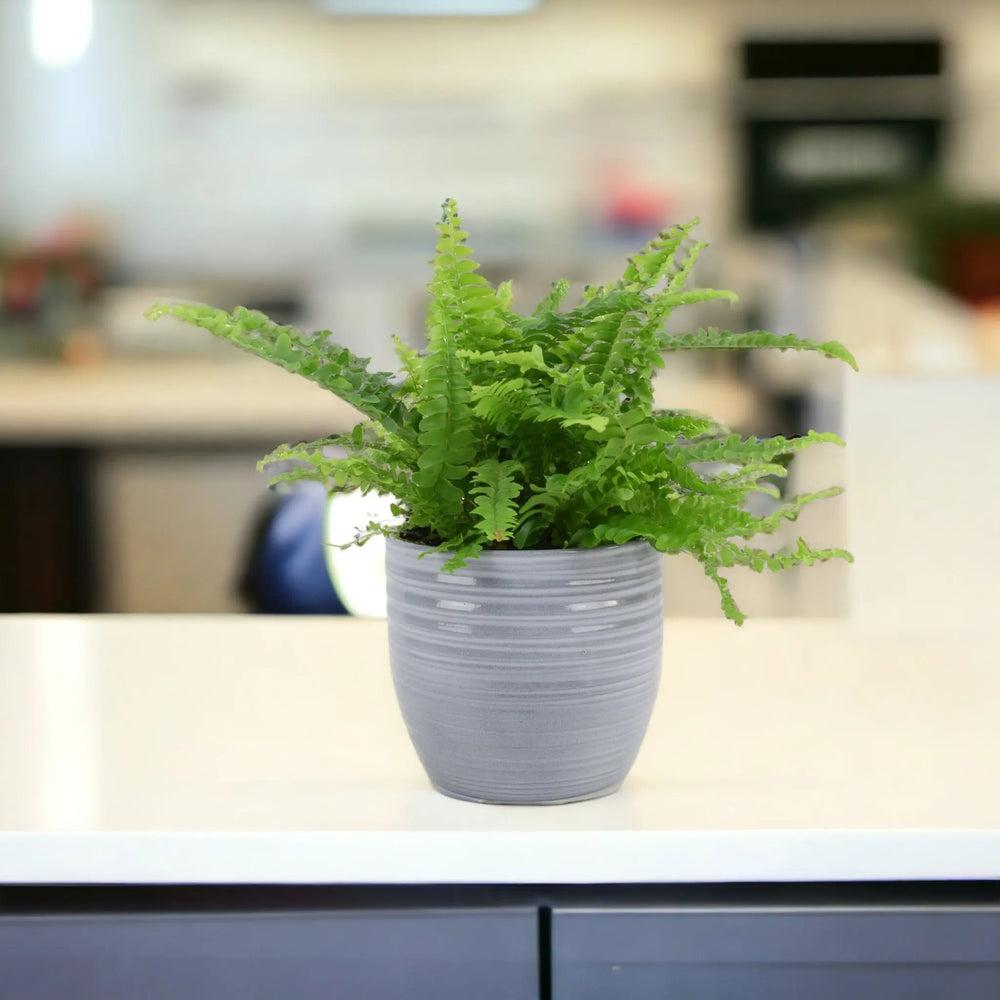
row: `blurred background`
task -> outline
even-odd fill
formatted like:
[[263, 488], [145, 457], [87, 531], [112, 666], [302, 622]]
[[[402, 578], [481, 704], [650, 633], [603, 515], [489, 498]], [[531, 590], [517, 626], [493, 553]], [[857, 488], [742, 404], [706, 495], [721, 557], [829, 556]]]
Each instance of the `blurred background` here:
[[[751, 615], [830, 615], [914, 625], [990, 614], [1000, 596], [990, 561], [1000, 554], [994, 510], [1000, 479], [994, 429], [1000, 422], [1000, 5], [993, 0], [409, 0], [0, 0], [0, 611], [264, 611], [341, 609], [332, 590], [299, 602], [272, 576], [261, 550], [274, 542], [275, 503], [254, 460], [276, 443], [346, 430], [353, 415], [319, 389], [211, 341], [207, 334], [143, 321], [142, 309], [164, 295], [263, 309], [279, 320], [326, 329], [379, 366], [391, 366], [390, 333], [419, 344], [434, 223], [443, 197], [456, 196], [488, 278], [514, 278], [517, 304], [528, 306], [555, 279], [606, 280], [657, 227], [697, 215], [713, 248], [699, 266], [698, 283], [740, 291], [739, 306], [682, 309], [675, 327], [767, 328], [848, 343], [863, 367], [858, 377], [825, 360], [785, 355], [674, 357], [656, 387], [660, 404], [706, 410], [742, 432], [800, 434], [808, 425], [845, 432], [849, 449], [817, 449], [798, 460], [792, 489], [843, 482], [847, 495], [809, 510], [788, 536], [853, 548], [859, 562], [773, 576], [734, 573], [737, 596]], [[695, 563], [675, 558], [665, 567], [668, 612], [716, 615], [718, 597]], [[308, 563], [322, 575], [320, 509], [311, 498], [291, 520], [310, 524]]]

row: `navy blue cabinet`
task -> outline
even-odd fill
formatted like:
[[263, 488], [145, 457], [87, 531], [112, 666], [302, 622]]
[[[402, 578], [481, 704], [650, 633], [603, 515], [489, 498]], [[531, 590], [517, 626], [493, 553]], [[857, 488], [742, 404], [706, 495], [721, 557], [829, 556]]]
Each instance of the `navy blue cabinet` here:
[[47, 887], [0, 889], [0, 1000], [423, 1000], [928, 1000], [997, 1000], [1000, 996], [1000, 884], [943, 888], [928, 884], [905, 887], [640, 887], [219, 887]]
[[527, 1000], [538, 996], [537, 911], [529, 908], [476, 909], [472, 908], [277, 913], [20, 915], [0, 917], [0, 1000], [313, 1000]]
[[1000, 908], [767, 908], [556, 908], [552, 915], [552, 1000], [870, 1000], [996, 1000], [1000, 995]]

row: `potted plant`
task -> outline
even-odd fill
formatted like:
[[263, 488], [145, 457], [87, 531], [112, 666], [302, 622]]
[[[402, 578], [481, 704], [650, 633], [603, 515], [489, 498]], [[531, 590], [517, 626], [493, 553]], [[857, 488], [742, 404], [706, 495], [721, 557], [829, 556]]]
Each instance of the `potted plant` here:
[[[723, 574], [727, 567], [779, 570], [850, 555], [839, 549], [814, 549], [802, 540], [788, 551], [771, 551], [749, 543], [794, 519], [807, 504], [841, 492], [837, 487], [782, 500], [771, 480], [786, 475], [788, 456], [820, 442], [842, 443], [835, 434], [811, 432], [802, 437], [743, 438], [696, 412], [653, 409], [652, 376], [672, 351], [766, 348], [814, 351], [857, 367], [845, 347], [763, 332], [734, 333], [713, 329], [667, 336], [663, 322], [680, 305], [735, 297], [731, 292], [686, 286], [704, 243], [690, 241], [694, 222], [667, 229], [629, 260], [619, 281], [585, 288], [577, 306], [561, 308], [571, 285], [560, 280], [529, 315], [514, 312], [510, 282], [494, 287], [477, 271], [453, 200], [444, 202], [430, 287], [426, 351], [417, 351], [396, 340], [401, 372], [369, 372], [366, 360], [335, 344], [327, 330], [307, 335], [241, 307], [230, 313], [200, 305], [158, 304], [148, 314], [175, 316], [319, 384], [355, 407], [365, 418], [351, 433], [278, 448], [260, 464], [292, 459], [296, 465], [272, 477], [275, 483], [317, 479], [331, 491], [357, 489], [393, 496], [394, 524], [370, 523], [355, 541], [387, 534], [389, 647], [396, 691], [410, 736], [434, 785], [447, 795], [485, 802], [552, 803], [594, 798], [618, 789], [638, 752], [658, 686], [662, 634], [660, 553], [693, 555], [719, 589], [723, 613], [739, 625], [744, 620]], [[772, 493], [775, 508], [766, 514], [749, 513], [746, 502], [755, 493]]]

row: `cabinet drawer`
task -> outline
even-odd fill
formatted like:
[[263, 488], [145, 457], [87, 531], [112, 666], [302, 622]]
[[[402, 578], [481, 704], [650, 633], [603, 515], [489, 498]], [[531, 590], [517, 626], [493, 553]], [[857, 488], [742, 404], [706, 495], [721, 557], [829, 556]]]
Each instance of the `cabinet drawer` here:
[[526, 1000], [537, 995], [537, 923], [533, 909], [420, 910], [256, 913], [57, 915], [0, 917], [0, 1000], [191, 1000], [196, 997], [217, 1000], [397, 1000], [403, 996], [411, 1000]]
[[1000, 995], [1000, 908], [922, 909], [845, 909], [823, 908], [702, 909], [641, 908], [616, 910], [567, 908], [553, 910], [552, 922], [554, 1000], [740, 1000], [888, 1000], [996, 1000]]

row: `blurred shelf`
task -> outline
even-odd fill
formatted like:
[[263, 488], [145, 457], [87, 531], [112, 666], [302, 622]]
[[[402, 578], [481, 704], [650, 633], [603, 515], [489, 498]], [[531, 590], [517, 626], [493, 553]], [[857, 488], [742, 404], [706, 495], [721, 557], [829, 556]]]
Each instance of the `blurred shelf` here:
[[355, 410], [315, 385], [255, 360], [147, 359], [117, 359], [91, 366], [77, 367], [38, 362], [0, 363], [0, 442], [33, 445], [59, 444], [254, 443], [314, 437], [348, 430], [359, 417]]

